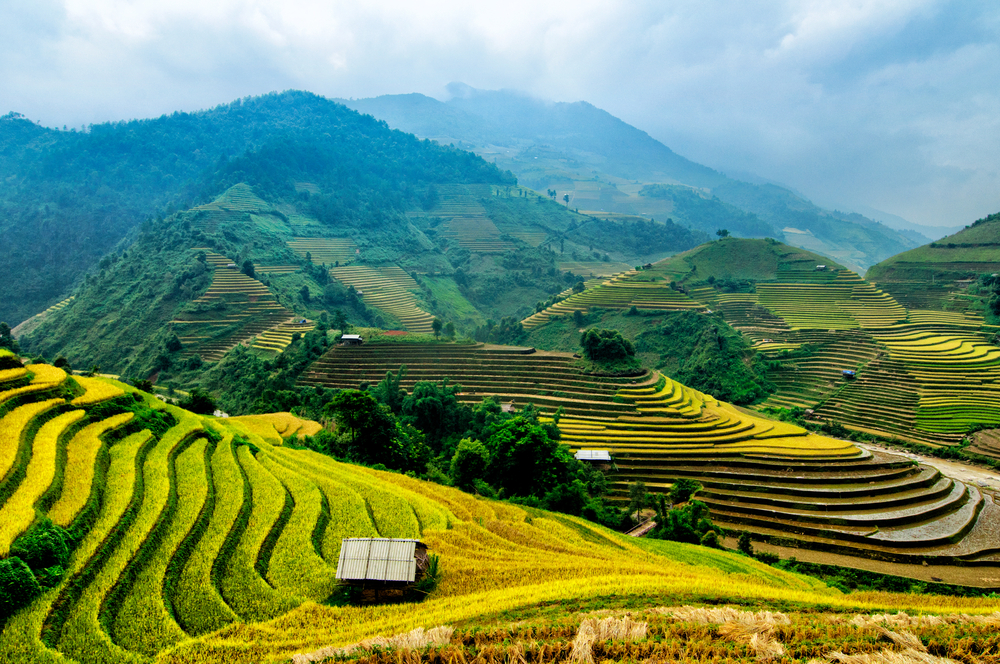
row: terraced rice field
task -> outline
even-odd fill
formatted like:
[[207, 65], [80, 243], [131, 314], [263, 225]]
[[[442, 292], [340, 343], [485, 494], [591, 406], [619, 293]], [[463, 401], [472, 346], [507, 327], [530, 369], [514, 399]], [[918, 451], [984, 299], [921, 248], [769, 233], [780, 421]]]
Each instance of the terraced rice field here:
[[524, 319], [521, 324], [526, 328], [531, 329], [543, 325], [552, 317], [570, 315], [575, 311], [587, 312], [591, 307], [613, 309], [628, 309], [634, 306], [643, 309], [669, 311], [692, 309], [701, 309], [705, 306], [682, 292], [673, 290], [662, 282], [651, 282], [639, 281], [629, 278], [637, 274], [635, 270], [631, 270], [571, 296], [543, 310]]
[[349, 238], [294, 237], [286, 243], [295, 253], [305, 259], [308, 253], [313, 263], [318, 265], [323, 264], [330, 266], [337, 264], [346, 265], [356, 260], [358, 249], [357, 245]]
[[182, 313], [171, 324], [182, 343], [186, 355], [198, 354], [206, 361], [218, 361], [230, 348], [291, 320], [292, 313], [280, 305], [264, 284], [240, 272], [228, 258], [206, 250], [207, 262], [214, 267], [213, 281], [206, 293], [194, 300], [194, 305], [202, 305], [207, 311]]
[[[444, 220], [436, 228], [439, 237], [445, 238], [453, 245], [478, 253], [500, 253], [514, 249], [514, 244], [501, 239], [501, 231], [489, 217], [480, 200], [497, 194], [491, 185], [452, 185], [438, 185], [439, 200], [437, 205], [429, 211], [411, 214]], [[530, 243], [538, 237], [536, 231], [530, 231], [530, 235], [525, 236], [525, 241]], [[539, 244], [546, 238], [542, 237], [538, 242]]]
[[711, 507], [713, 518], [727, 528], [753, 531], [759, 538], [791, 545], [908, 562], [927, 557], [941, 562], [978, 561], [1000, 552], [1000, 507], [978, 490], [903, 458], [861, 451], [846, 441], [821, 437], [794, 426], [755, 417], [655, 373], [635, 378], [596, 377], [582, 374], [569, 354], [533, 351], [529, 348], [447, 344], [403, 344], [331, 349], [306, 372], [300, 384], [355, 389], [361, 382], [373, 383], [406, 365], [405, 389], [418, 381], [447, 379], [462, 386], [461, 400], [477, 403], [490, 394], [518, 409], [531, 402], [549, 416], [562, 407], [559, 423], [563, 441], [575, 449], [607, 449], [613, 453], [617, 469], [613, 481], [615, 495], [625, 501], [628, 483], [641, 480], [654, 492], [666, 491], [679, 476], [697, 479], [707, 488], [698, 495]]
[[[814, 329], [843, 330], [861, 327], [865, 328], [882, 327], [893, 324], [906, 318], [906, 310], [886, 293], [879, 291], [852, 272], [844, 270], [836, 273], [835, 279], [825, 283], [760, 283], [757, 287], [757, 302], [781, 318], [793, 329]], [[779, 279], [792, 276], [779, 273]]]
[[70, 304], [75, 298], [75, 296], [72, 296], [48, 308], [42, 314], [49, 314], [53, 312], [58, 311], [64, 308]]
[[299, 271], [303, 267], [299, 265], [260, 265], [255, 267], [255, 273], [280, 275], [281, 274], [290, 274]]
[[256, 196], [248, 185], [241, 183], [232, 187], [212, 202], [191, 208], [189, 212], [190, 224], [207, 232], [214, 232], [218, 227], [219, 223], [242, 219], [248, 214], [269, 214], [274, 211], [270, 204]]
[[300, 318], [295, 318], [290, 321], [282, 323], [257, 335], [251, 343], [251, 347], [261, 350], [270, 351], [276, 353], [281, 353], [292, 343], [293, 335], [297, 334], [301, 336], [315, 328], [315, 322]]
[[416, 299], [411, 291], [417, 291], [419, 287], [410, 275], [399, 267], [394, 265], [377, 267], [358, 265], [330, 268], [330, 275], [347, 286], [353, 286], [367, 305], [381, 310], [399, 320], [410, 332], [432, 332], [431, 323], [435, 317], [418, 307]]
[[[42, 514], [80, 535], [62, 578], [7, 621], [0, 636], [0, 662], [122, 663], [272, 663], [332, 645], [348, 644], [377, 633], [389, 634], [556, 602], [597, 601], [612, 595], [650, 603], [666, 596], [822, 604], [827, 606], [985, 611], [982, 601], [896, 596], [846, 597], [816, 581], [777, 570], [733, 554], [680, 544], [640, 542], [575, 518], [488, 500], [400, 475], [342, 464], [317, 453], [284, 447], [281, 438], [309, 424], [285, 414], [224, 419], [200, 417], [141, 395], [147, 406], [169, 412], [175, 423], [160, 436], [132, 426], [123, 414], [91, 421], [89, 408], [66, 403], [66, 374], [46, 365], [26, 366], [37, 401], [0, 391], [0, 454], [4, 461], [0, 546], [14, 542]], [[333, 592], [341, 538], [348, 536], [420, 537], [441, 560], [442, 580], [436, 592], [415, 611], [412, 604], [337, 608], [321, 604]], [[118, 389], [107, 396], [133, 402], [127, 385], [104, 383]], [[88, 394], [104, 380], [87, 384]]]

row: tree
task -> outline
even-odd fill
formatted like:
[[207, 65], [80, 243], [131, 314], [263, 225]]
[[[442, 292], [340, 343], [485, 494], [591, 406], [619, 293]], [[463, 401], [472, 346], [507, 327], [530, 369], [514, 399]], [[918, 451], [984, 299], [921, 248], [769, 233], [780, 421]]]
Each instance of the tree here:
[[310, 289], [309, 291], [308, 285], [303, 285], [299, 292], [302, 299], [304, 303], [309, 303], [311, 298]]
[[179, 406], [190, 411], [198, 414], [211, 415], [217, 410], [217, 404], [210, 394], [202, 391], [198, 388], [194, 388], [187, 397], [183, 399], [179, 402]]
[[333, 317], [332, 324], [333, 328], [341, 331], [341, 333], [345, 333], [349, 331], [350, 327], [346, 316], [342, 310], [338, 309], [333, 312]]
[[456, 333], [455, 325], [450, 321], [444, 325], [444, 334], [449, 338], [454, 338]]
[[406, 394], [405, 390], [401, 388], [401, 383], [407, 372], [407, 365], [401, 365], [399, 370], [395, 376], [391, 371], [386, 372], [386, 377], [374, 388], [373, 393], [377, 399], [390, 408], [393, 413], [398, 415], [402, 411], [402, 407]]
[[582, 293], [585, 289], [585, 283], [581, 280], [575, 283], [572, 289], [573, 293]]
[[0, 348], [4, 348], [16, 353], [19, 352], [19, 347], [17, 342], [13, 337], [9, 325], [5, 322], [0, 322]]
[[387, 406], [379, 403], [367, 392], [356, 390], [344, 390], [337, 394], [324, 408], [324, 414], [335, 418], [339, 428], [348, 429], [350, 433], [350, 442], [346, 451], [349, 458], [367, 464], [383, 464], [388, 467], [398, 469], [422, 467], [426, 456], [422, 450], [410, 449], [410, 442]]
[[486, 445], [491, 457], [486, 478], [492, 485], [503, 490], [507, 496], [543, 495], [555, 488], [557, 484], [565, 480], [572, 458], [566, 448], [550, 437], [549, 432], [528, 415], [520, 414], [502, 423], [490, 437]]
[[435, 336], [437, 338], [439, 337], [443, 327], [442, 321], [438, 318], [434, 318], [432, 322], [432, 329]]
[[253, 278], [255, 275], [255, 271], [254, 266], [251, 260], [245, 259], [242, 265], [242, 273], [249, 277]]
[[424, 433], [430, 446], [436, 452], [440, 452], [444, 438], [458, 429], [464, 430], [465, 423], [469, 418], [466, 407], [459, 402], [457, 395], [461, 390], [461, 385], [451, 385], [445, 380], [439, 383], [420, 381], [415, 384], [411, 393], [403, 400], [401, 408], [404, 422], [415, 427]]
[[563, 199], [566, 205], [568, 206], [568, 205], [570, 198], [568, 194], [563, 195]]
[[730, 236], [730, 232], [728, 230], [724, 229], [720, 229], [716, 231], [716, 235], [721, 239], [721, 238], [725, 238]]
[[595, 362], [611, 362], [624, 360], [634, 357], [635, 349], [632, 343], [626, 339], [616, 330], [608, 330], [588, 329], [581, 336], [581, 346], [585, 357]]
[[630, 515], [635, 514], [639, 512], [646, 507], [647, 501], [647, 490], [644, 482], [638, 481], [629, 484], [629, 497], [630, 501], [628, 510]]
[[452, 458], [449, 474], [453, 485], [467, 491], [474, 488], [476, 480], [482, 480], [489, 462], [489, 454], [486, 447], [481, 441], [465, 438], [460, 441]]
[[677, 504], [687, 502], [693, 494], [703, 488], [700, 482], [687, 478], [682, 478], [673, 482], [669, 493], [672, 503]]
[[750, 534], [745, 531], [740, 533], [737, 544], [737, 547], [739, 551], [751, 557], [754, 557], [754, 551]]

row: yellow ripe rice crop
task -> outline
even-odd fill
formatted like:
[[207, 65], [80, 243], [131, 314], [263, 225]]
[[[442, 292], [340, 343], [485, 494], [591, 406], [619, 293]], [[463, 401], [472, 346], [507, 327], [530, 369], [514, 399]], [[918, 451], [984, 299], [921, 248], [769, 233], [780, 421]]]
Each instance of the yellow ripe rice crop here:
[[314, 525], [319, 517], [322, 504], [321, 494], [315, 483], [300, 475], [290, 471], [272, 458], [265, 456], [261, 464], [279, 480], [290, 494], [294, 504], [292, 513], [274, 548], [268, 571], [268, 580], [276, 587], [305, 599], [324, 599], [332, 593], [336, 582], [334, 565], [324, 560], [314, 548], [311, 538]]
[[299, 603], [290, 593], [277, 590], [258, 574], [255, 565], [260, 549], [282, 511], [285, 499], [284, 489], [279, 481], [262, 467], [245, 444], [237, 448], [237, 457], [247, 478], [252, 496], [252, 508], [247, 525], [238, 542], [232, 557], [221, 573], [220, 590], [229, 607], [244, 620], [251, 621], [265, 620], [281, 614]]
[[118, 583], [120, 575], [140, 550], [155, 525], [168, 500], [169, 488], [168, 458], [187, 436], [200, 430], [200, 422], [198, 417], [179, 409], [167, 407], [179, 421], [149, 453], [142, 470], [144, 485], [142, 504], [123, 538], [84, 592], [74, 611], [76, 622], [68, 623], [62, 639], [67, 642], [63, 649], [75, 653], [77, 658], [107, 662], [129, 661], [127, 653], [112, 641], [103, 628], [101, 612], [116, 607], [107, 607], [104, 603], [107, 596]]
[[0, 370], [0, 384], [20, 379], [28, 374], [28, 370], [24, 367]]
[[164, 591], [163, 584], [168, 564], [181, 542], [191, 529], [206, 499], [207, 487], [204, 459], [207, 441], [200, 438], [178, 455], [175, 464], [177, 510], [168, 527], [119, 606], [112, 630], [117, 642], [129, 643], [129, 648], [151, 657], [163, 649], [187, 637], [164, 604]]
[[[109, 664], [128, 660], [128, 653], [111, 642], [99, 620], [99, 613], [102, 599], [117, 577], [113, 574], [101, 574], [95, 579], [69, 613], [64, 623], [57, 649], [67, 656], [82, 661], [93, 661]], [[120, 522], [134, 491], [136, 478], [135, 459], [139, 451], [147, 442], [151, 436], [147, 430], [128, 437], [111, 448], [111, 459], [105, 493], [106, 499], [98, 519], [75, 552], [70, 572], [75, 573], [88, 561], [111, 530]]]
[[0, 421], [0, 477], [5, 477], [15, 462], [23, 434], [30, 421], [47, 410], [63, 403], [63, 399], [51, 399], [21, 406], [7, 413]]
[[65, 429], [85, 416], [85, 411], [75, 410], [60, 415], [45, 423], [36, 434], [33, 441], [31, 458], [27, 468], [25, 478], [11, 497], [0, 508], [0, 556], [6, 556], [15, 538], [30, 526], [35, 517], [35, 503], [50, 486], [56, 474], [56, 461], [58, 441]]
[[233, 433], [228, 430], [217, 446], [211, 461], [213, 482], [215, 486], [215, 505], [208, 528], [192, 553], [179, 578], [177, 587], [173, 595], [174, 609], [183, 628], [190, 633], [200, 634], [220, 628], [238, 619], [234, 612], [227, 606], [213, 583], [212, 569], [221, 548], [236, 520], [248, 496], [244, 496], [242, 478], [232, 443]]
[[88, 425], [79, 431], [68, 443], [66, 467], [72, 471], [66, 473], [60, 497], [49, 511], [48, 516], [56, 524], [65, 527], [71, 524], [85, 504], [91, 493], [94, 474], [94, 465], [98, 452], [103, 444], [100, 438], [105, 433], [132, 420], [133, 413], [127, 412]]
[[328, 469], [319, 464], [310, 464], [297, 450], [294, 456], [275, 451], [276, 458], [290, 469], [313, 481], [323, 493], [330, 507], [330, 519], [322, 546], [323, 557], [328, 561], [338, 560], [342, 537], [378, 537], [379, 533], [371, 519], [366, 503], [358, 493], [341, 482], [332, 480]]
[[71, 404], [80, 406], [93, 404], [113, 398], [124, 394], [124, 390], [101, 378], [97, 378], [80, 376], [74, 379], [86, 390], [85, 394], [73, 399]]
[[242, 424], [250, 431], [255, 433], [273, 444], [281, 445], [281, 440], [295, 435], [302, 436], [313, 436], [322, 429], [322, 425], [310, 420], [305, 420], [287, 412], [241, 416], [228, 418], [230, 422], [238, 422]]

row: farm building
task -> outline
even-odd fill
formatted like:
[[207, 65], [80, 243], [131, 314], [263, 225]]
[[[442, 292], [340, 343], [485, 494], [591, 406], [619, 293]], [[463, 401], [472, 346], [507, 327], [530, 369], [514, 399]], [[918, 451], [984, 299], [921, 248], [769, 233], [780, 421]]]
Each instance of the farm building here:
[[363, 345], [363, 338], [359, 335], [353, 335], [345, 334], [341, 336], [341, 345]]
[[422, 577], [427, 568], [428, 562], [427, 547], [422, 542], [412, 539], [367, 538], [344, 538], [342, 542], [336, 576], [342, 582], [364, 585], [404, 585], [413, 583]]
[[609, 450], [579, 450], [574, 455], [577, 460], [601, 463], [611, 463], [611, 458]]

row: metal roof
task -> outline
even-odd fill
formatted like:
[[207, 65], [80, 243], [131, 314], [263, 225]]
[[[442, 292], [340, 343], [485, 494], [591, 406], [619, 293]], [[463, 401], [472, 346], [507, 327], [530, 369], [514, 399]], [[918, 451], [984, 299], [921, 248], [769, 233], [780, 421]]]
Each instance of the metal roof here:
[[610, 451], [606, 450], [580, 450], [575, 453], [575, 459], [583, 461], [611, 461]]
[[360, 340], [363, 338], [359, 335], [349, 334], [343, 334], [341, 337], [342, 340]]
[[344, 538], [342, 542], [336, 577], [341, 580], [365, 580], [411, 582], [415, 581], [416, 567], [415, 551], [418, 540], [408, 539], [366, 538]]

